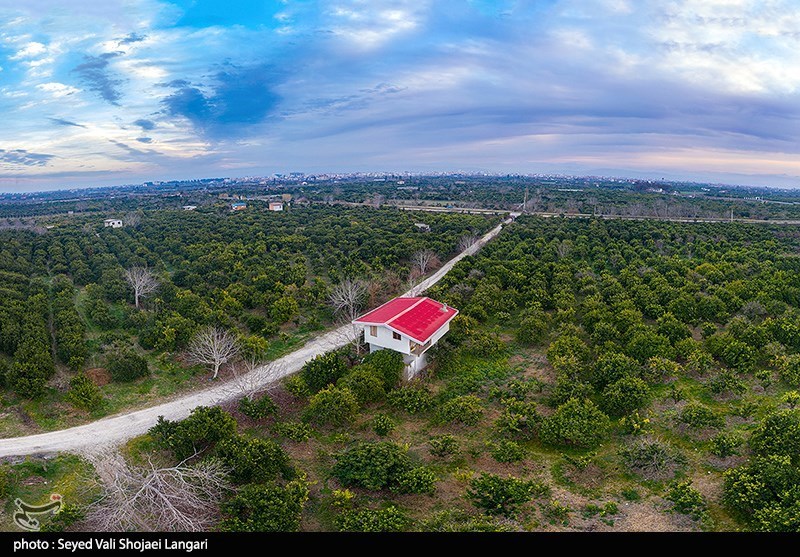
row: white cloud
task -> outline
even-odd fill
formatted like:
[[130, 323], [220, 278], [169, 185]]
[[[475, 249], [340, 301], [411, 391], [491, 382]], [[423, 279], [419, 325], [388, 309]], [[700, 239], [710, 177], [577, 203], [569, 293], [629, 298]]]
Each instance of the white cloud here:
[[43, 43], [32, 41], [23, 46], [13, 55], [9, 57], [12, 60], [19, 60], [31, 58], [38, 56], [47, 52], [47, 48]]
[[79, 92], [80, 90], [72, 86], [56, 82], [49, 82], [36, 85], [36, 88], [40, 90], [51, 94], [52, 98], [62, 98]]

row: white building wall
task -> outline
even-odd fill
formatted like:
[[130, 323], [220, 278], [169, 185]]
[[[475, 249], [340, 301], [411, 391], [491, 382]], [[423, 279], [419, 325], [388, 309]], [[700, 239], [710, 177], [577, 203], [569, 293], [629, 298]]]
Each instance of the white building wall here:
[[410, 354], [410, 342], [408, 336], [402, 335], [400, 340], [394, 339], [392, 330], [385, 326], [380, 325], [376, 326], [377, 332], [377, 336], [372, 336], [370, 332], [370, 325], [364, 326], [364, 338], [365, 342], [370, 344], [371, 351], [375, 351], [372, 347], [373, 344], [383, 348], [388, 348], [404, 354]]

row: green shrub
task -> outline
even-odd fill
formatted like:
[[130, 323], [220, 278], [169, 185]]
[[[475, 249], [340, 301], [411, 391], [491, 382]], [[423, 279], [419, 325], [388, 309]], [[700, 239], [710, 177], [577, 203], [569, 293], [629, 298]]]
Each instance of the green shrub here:
[[222, 440], [216, 447], [217, 454], [222, 461], [230, 470], [230, 475], [233, 482], [238, 484], [255, 483], [261, 483], [275, 479], [279, 475], [286, 477], [291, 476], [293, 472], [289, 464], [289, 456], [275, 441], [258, 438], [247, 438], [240, 435]]
[[800, 532], [800, 491], [797, 487], [800, 483], [800, 469], [794, 464], [789, 456], [771, 455], [754, 457], [747, 465], [726, 471], [723, 476], [724, 480], [723, 503], [740, 519], [756, 531], [775, 532]]
[[442, 405], [437, 415], [437, 421], [440, 423], [460, 423], [466, 425], [473, 426], [478, 424], [483, 416], [484, 411], [481, 399], [474, 395], [464, 395], [449, 400]]
[[767, 416], [752, 433], [749, 442], [751, 448], [754, 453], [761, 456], [774, 455], [787, 456], [796, 464], [800, 464], [800, 410], [780, 410]]
[[318, 356], [306, 363], [301, 371], [301, 375], [311, 392], [315, 393], [325, 388], [329, 385], [335, 384], [347, 371], [347, 365], [343, 357], [337, 352], [330, 352]]
[[605, 412], [612, 416], [619, 417], [627, 415], [643, 407], [648, 403], [650, 395], [650, 390], [647, 384], [641, 379], [632, 376], [622, 378], [608, 385], [603, 391], [601, 401], [601, 406]]
[[308, 424], [300, 422], [278, 422], [273, 427], [273, 433], [297, 442], [302, 442], [306, 441], [311, 437], [313, 430]]
[[397, 483], [390, 486], [390, 491], [398, 493], [408, 493], [433, 495], [435, 491], [435, 486], [437, 479], [436, 475], [430, 470], [424, 467], [416, 467], [408, 470], [400, 475], [397, 479]]
[[719, 373], [708, 382], [708, 387], [710, 392], [717, 395], [728, 392], [734, 395], [743, 395], [747, 390], [747, 385], [744, 381], [731, 371], [723, 371]]
[[682, 370], [681, 366], [672, 360], [664, 357], [656, 356], [648, 359], [643, 371], [642, 376], [648, 382], [654, 384], [663, 383], [667, 378], [679, 375]]
[[169, 421], [160, 416], [156, 424], [148, 431], [159, 447], [170, 450], [178, 460], [184, 460], [196, 454], [202, 453], [226, 438], [232, 437], [236, 432], [236, 421], [219, 407], [201, 407], [194, 408], [189, 417], [181, 421]]
[[331, 386], [325, 389], [321, 390], [311, 397], [309, 404], [303, 413], [303, 420], [320, 425], [329, 425], [340, 426], [352, 421], [358, 413], [359, 406], [357, 398], [350, 389]]
[[416, 414], [425, 412], [431, 409], [433, 405], [433, 396], [428, 388], [422, 385], [412, 385], [401, 387], [390, 391], [387, 396], [387, 401], [390, 406], [401, 409], [410, 414]]
[[610, 426], [610, 419], [598, 409], [594, 403], [588, 400], [581, 401], [576, 399], [571, 399], [558, 407], [552, 415], [543, 419], [540, 430], [540, 437], [543, 443], [555, 446], [569, 446], [583, 448], [596, 448], [605, 437]]
[[492, 443], [491, 455], [496, 461], [505, 463], [510, 462], [518, 462], [524, 459], [525, 453], [523, 448], [516, 442], [508, 440], [502, 440], [493, 444]]
[[308, 487], [304, 479], [297, 479], [283, 487], [272, 484], [251, 484], [243, 486], [233, 498], [223, 504], [221, 508], [224, 517], [220, 525], [221, 531], [271, 532], [284, 531], [298, 531], [303, 509], [309, 494]]
[[429, 450], [432, 455], [439, 457], [444, 457], [457, 454], [459, 450], [459, 446], [458, 439], [454, 436], [450, 434], [443, 435], [432, 437], [429, 441]]
[[779, 368], [779, 373], [782, 380], [787, 384], [793, 388], [800, 387], [800, 354], [794, 354], [784, 358]]
[[107, 369], [113, 380], [119, 382], [130, 382], [149, 374], [149, 370], [147, 360], [132, 350], [128, 349], [114, 352], [109, 357], [107, 365]]
[[302, 376], [303, 375], [298, 374], [290, 376], [284, 380], [283, 385], [289, 393], [298, 398], [308, 398], [312, 393]]
[[247, 417], [254, 420], [260, 420], [270, 416], [275, 416], [278, 412], [278, 407], [267, 393], [265, 393], [257, 397], [253, 398], [246, 396], [241, 399], [238, 404], [238, 408], [241, 413]]
[[67, 503], [62, 505], [59, 511], [48, 520], [42, 524], [40, 531], [45, 532], [63, 532], [75, 524], [81, 521], [85, 518], [85, 514], [82, 508], [77, 505]]
[[599, 389], [622, 379], [630, 377], [639, 377], [641, 370], [641, 365], [632, 358], [620, 353], [604, 353], [598, 357], [591, 378], [594, 385]]
[[346, 511], [337, 517], [337, 525], [340, 531], [359, 532], [400, 532], [404, 530], [411, 524], [411, 520], [405, 513], [395, 506], [390, 506], [385, 509], [375, 510]]
[[698, 520], [702, 518], [706, 515], [707, 505], [704, 498], [700, 492], [691, 487], [691, 480], [681, 482], [677, 481], [671, 483], [665, 498], [674, 504], [674, 510], [682, 514], [690, 515], [693, 519]]
[[364, 359], [364, 366], [371, 368], [382, 381], [384, 389], [387, 392], [394, 388], [401, 380], [404, 364], [402, 354], [391, 350], [380, 350], [367, 355]]
[[523, 480], [512, 477], [504, 478], [497, 475], [482, 472], [478, 477], [472, 479], [467, 490], [467, 496], [475, 506], [491, 515], [500, 515], [513, 518], [520, 506], [536, 497], [540, 497], [549, 494], [549, 488], [536, 482]]
[[101, 406], [103, 402], [103, 398], [100, 390], [85, 373], [79, 372], [69, 382], [70, 388], [66, 395], [66, 400], [71, 404], [76, 407], [90, 412], [95, 410]]
[[411, 462], [406, 448], [392, 442], [382, 441], [380, 442], [363, 442], [349, 448], [338, 455], [331, 473], [345, 486], [356, 486], [374, 490], [386, 489], [398, 485], [402, 476], [412, 468]]
[[783, 394], [780, 399], [783, 404], [787, 404], [792, 410], [800, 404], [800, 392], [793, 390], [794, 391], [789, 391]]
[[679, 421], [693, 428], [719, 428], [724, 427], [725, 423], [724, 418], [712, 409], [699, 403], [689, 403], [684, 407], [679, 416]]
[[384, 399], [386, 395], [383, 383], [379, 377], [369, 369], [361, 368], [356, 368], [337, 381], [337, 386], [350, 389], [356, 397], [360, 404], [366, 404], [379, 401]]
[[541, 418], [536, 408], [536, 404], [532, 402], [526, 402], [514, 399], [504, 399], [502, 402], [505, 407], [504, 411], [495, 423], [499, 432], [526, 440], [532, 439], [537, 434], [539, 426], [541, 422]]
[[726, 432], [721, 432], [711, 439], [711, 453], [722, 458], [738, 454], [738, 447], [742, 445], [743, 441], [738, 435]]
[[384, 437], [393, 431], [396, 427], [396, 423], [388, 416], [384, 414], [377, 414], [373, 420], [373, 429], [378, 436]]
[[556, 524], [567, 525], [569, 521], [569, 515], [573, 510], [569, 507], [555, 500], [551, 500], [550, 502], [542, 507], [542, 515], [552, 524]]

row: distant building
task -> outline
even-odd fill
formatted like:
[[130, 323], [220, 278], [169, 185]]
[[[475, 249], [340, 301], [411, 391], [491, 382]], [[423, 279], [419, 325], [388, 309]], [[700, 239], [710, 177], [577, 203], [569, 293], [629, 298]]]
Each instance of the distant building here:
[[283, 211], [284, 209], [284, 203], [282, 202], [270, 202], [269, 205], [269, 211]]
[[423, 223], [414, 223], [414, 226], [420, 230], [425, 232], [429, 232], [431, 227], [427, 224]]
[[449, 330], [449, 323], [458, 314], [458, 310], [445, 304], [426, 297], [398, 297], [355, 319], [352, 324], [364, 326], [364, 341], [369, 344], [371, 353], [383, 349], [389, 349], [402, 353], [405, 366], [404, 379], [412, 379], [427, 365], [426, 352], [442, 338]]
[[238, 211], [243, 210], [247, 208], [247, 204], [244, 202], [233, 202], [235, 203], [231, 203], [231, 210], [234, 211]]
[[120, 228], [123, 227], [123, 221], [120, 219], [105, 219], [104, 222], [104, 227]]
[[194, 205], [186, 205], [181, 208], [185, 211], [192, 211], [196, 209], [198, 207]]

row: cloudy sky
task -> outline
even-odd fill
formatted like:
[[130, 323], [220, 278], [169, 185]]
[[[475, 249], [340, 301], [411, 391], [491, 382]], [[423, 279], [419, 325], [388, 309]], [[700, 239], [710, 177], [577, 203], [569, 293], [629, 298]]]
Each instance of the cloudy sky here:
[[256, 175], [295, 171], [500, 171], [663, 177], [800, 187], [800, 3], [795, 0], [411, 0], [273, 1], [239, 0], [0, 0], [0, 190], [16, 191], [141, 182], [157, 179]]

